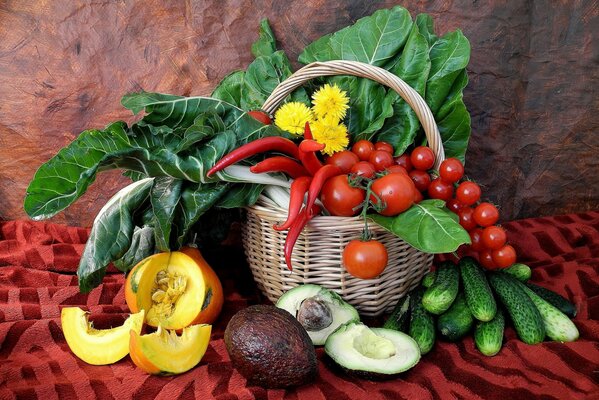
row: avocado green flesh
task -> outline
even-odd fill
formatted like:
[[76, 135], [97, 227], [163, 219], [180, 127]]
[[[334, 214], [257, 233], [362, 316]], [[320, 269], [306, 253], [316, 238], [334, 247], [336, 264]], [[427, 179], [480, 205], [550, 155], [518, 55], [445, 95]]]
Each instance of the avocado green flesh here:
[[405, 371], [416, 365], [420, 358], [420, 351], [417, 343], [409, 336], [404, 333], [384, 328], [368, 328], [365, 324], [352, 322], [342, 326], [327, 338], [324, 351], [338, 364], [347, 370], [368, 372], [386, 375], [394, 375]]
[[318, 331], [307, 331], [314, 345], [324, 345], [328, 336], [340, 326], [351, 321], [359, 321], [359, 315], [355, 308], [344, 301], [339, 295], [332, 291], [317, 285], [310, 284], [306, 284], [292, 289], [283, 294], [277, 302], [276, 306], [287, 311], [297, 318], [298, 312], [304, 300], [313, 297], [325, 303], [330, 309], [333, 319], [331, 324], [324, 328]]

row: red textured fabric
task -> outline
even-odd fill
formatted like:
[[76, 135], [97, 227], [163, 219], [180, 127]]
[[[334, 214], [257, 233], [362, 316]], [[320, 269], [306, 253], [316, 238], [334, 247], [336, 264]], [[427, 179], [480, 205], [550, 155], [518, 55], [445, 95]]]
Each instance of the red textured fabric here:
[[399, 378], [384, 383], [350, 378], [329, 367], [322, 349], [318, 350], [320, 375], [315, 383], [290, 390], [267, 390], [257, 387], [247, 387], [245, 379], [232, 368], [222, 339], [226, 323], [236, 311], [260, 300], [239, 250], [234, 257], [235, 262], [212, 262], [225, 287], [225, 307], [219, 321], [215, 324], [209, 348], [200, 365], [187, 373], [173, 377], [148, 376], [134, 366], [128, 357], [111, 366], [93, 366], [85, 364], [70, 352], [60, 328], [60, 307], [77, 305], [88, 308], [97, 327], [104, 328], [122, 323], [127, 314], [123, 290], [124, 276], [114, 270], [105, 277], [104, 284], [85, 295], [79, 293], [74, 273], [88, 233], [86, 229], [25, 221], [0, 222], [0, 398], [83, 399], [192, 399], [290, 399], [307, 400], [330, 399], [446, 399], [454, 398], [481, 399], [572, 399], [597, 398], [599, 391], [599, 211], [581, 214], [516, 221], [504, 225], [522, 261], [533, 267], [533, 280], [565, 296], [577, 304], [578, 314], [574, 320], [582, 337], [574, 343], [547, 342], [532, 346], [519, 341], [511, 328], [507, 328], [505, 344], [497, 357], [485, 357], [476, 350], [471, 336], [457, 343], [440, 343], [414, 368]]

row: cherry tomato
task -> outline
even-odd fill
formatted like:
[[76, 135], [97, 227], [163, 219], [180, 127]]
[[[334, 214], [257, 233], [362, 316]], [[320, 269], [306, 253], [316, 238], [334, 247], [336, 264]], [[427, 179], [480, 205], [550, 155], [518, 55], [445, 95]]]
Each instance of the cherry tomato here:
[[399, 165], [395, 164], [386, 168], [386, 171], [389, 173], [402, 173], [407, 175], [408, 173], [406, 169]]
[[504, 229], [495, 225], [484, 228], [481, 239], [484, 246], [488, 249], [492, 250], [496, 250], [500, 248], [505, 245], [507, 238], [506, 233]]
[[493, 225], [498, 221], [499, 217], [499, 212], [496, 207], [492, 204], [487, 202], [483, 202], [475, 207], [473, 217], [475, 222], [479, 225], [483, 227], [487, 227]]
[[376, 150], [380, 150], [385, 151], [391, 154], [393, 154], [393, 149], [392, 145], [388, 143], [383, 141], [379, 141], [374, 144]]
[[411, 154], [410, 159], [412, 164], [415, 169], [426, 171], [432, 168], [434, 164], [435, 158], [433, 151], [429, 148], [425, 146], [419, 146], [414, 149]]
[[479, 261], [482, 266], [488, 269], [496, 269], [497, 265], [494, 263], [492, 255], [490, 250], [483, 250], [478, 253], [479, 255]]
[[332, 215], [339, 216], [353, 216], [358, 213], [365, 199], [365, 193], [363, 189], [350, 186], [348, 179], [348, 175], [338, 175], [327, 180], [323, 186], [321, 191], [320, 198], [324, 206]]
[[470, 207], [465, 206], [467, 207], [462, 208], [458, 213], [459, 221], [460, 224], [465, 230], [470, 231], [473, 229], [477, 227], [476, 223], [473, 218], [473, 212], [474, 210]]
[[437, 179], [432, 180], [428, 188], [428, 194], [430, 198], [436, 199], [440, 199], [445, 201], [449, 201], [453, 196], [453, 185], [444, 181], [439, 178], [435, 178]]
[[349, 173], [351, 169], [356, 163], [360, 161], [358, 156], [354, 153], [345, 149], [344, 151], [336, 152], [326, 160], [326, 164], [330, 164], [338, 166], [343, 174]]
[[366, 178], [373, 178], [376, 172], [375, 168], [373, 165], [366, 161], [360, 161], [357, 163], [351, 168], [350, 173], [365, 177]]
[[480, 198], [481, 194], [481, 190], [479, 185], [474, 182], [466, 181], [459, 184], [456, 190], [456, 199], [461, 203], [469, 206], [475, 204]]
[[[408, 209], [413, 204], [415, 187], [409, 176], [401, 173], [391, 173], [375, 180], [370, 188], [386, 206], [379, 214], [387, 216], [394, 216]], [[371, 201], [376, 203], [376, 198], [372, 195]]]
[[459, 159], [455, 158], [449, 158], [444, 160], [441, 164], [439, 168], [439, 174], [441, 178], [445, 181], [449, 183], [453, 183], [459, 181], [463, 177], [464, 171], [464, 167], [462, 163]]
[[272, 121], [270, 117], [265, 112], [257, 110], [252, 110], [254, 111], [249, 111], [248, 114], [258, 121], [266, 125], [268, 125], [272, 124]]
[[516, 259], [516, 251], [511, 245], [507, 244], [502, 247], [498, 249], [491, 252], [493, 261], [495, 265], [499, 268], [506, 268], [510, 266], [515, 263]]
[[409, 173], [413, 168], [409, 154], [402, 154], [401, 156], [397, 157], [394, 158], [395, 163], [398, 165], [403, 166]]
[[380, 275], [387, 265], [388, 259], [388, 254], [384, 245], [380, 242], [376, 240], [363, 241], [359, 240], [352, 240], [347, 245], [343, 251], [342, 258], [345, 269], [353, 276], [362, 279], [372, 279]]
[[377, 171], [382, 171], [388, 167], [394, 164], [393, 156], [390, 153], [383, 150], [376, 150], [371, 153], [368, 161], [374, 166]]
[[418, 203], [424, 199], [423, 193], [417, 190], [414, 190], [414, 204]]
[[450, 200], [446, 202], [446, 207], [453, 212], [457, 214], [458, 213], [460, 209], [461, 209], [466, 206], [458, 201], [458, 200], [454, 198], [455, 199], [450, 199]]
[[367, 140], [360, 140], [352, 146], [352, 152], [359, 156], [360, 161], [368, 161], [371, 154], [375, 149], [374, 144]]
[[409, 172], [410, 179], [412, 179], [417, 189], [422, 192], [427, 191], [431, 183], [431, 178], [429, 174], [425, 171], [417, 170], [413, 170]]
[[481, 238], [483, 231], [481, 228], [475, 228], [469, 232], [470, 237], [471, 241], [471, 245], [470, 245], [472, 250], [479, 252], [485, 249], [485, 248], [482, 242]]

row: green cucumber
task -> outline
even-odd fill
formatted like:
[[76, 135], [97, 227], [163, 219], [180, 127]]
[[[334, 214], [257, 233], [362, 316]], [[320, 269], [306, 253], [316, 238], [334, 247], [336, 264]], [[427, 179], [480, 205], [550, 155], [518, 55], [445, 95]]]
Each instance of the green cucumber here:
[[569, 317], [574, 318], [577, 312], [575, 305], [565, 298], [557, 293], [543, 287], [530, 283], [526, 283], [526, 286], [530, 289], [536, 294], [551, 304]]
[[436, 278], [436, 271], [429, 271], [424, 277], [422, 280], [422, 286], [426, 287], [424, 288], [429, 288], [434, 282]]
[[516, 263], [502, 271], [508, 273], [518, 279], [519, 281], [524, 282], [528, 281], [531, 277], [531, 271], [530, 267], [524, 264], [520, 263]]
[[463, 257], [458, 264], [460, 270], [463, 284], [466, 301], [472, 314], [477, 320], [484, 321], [489, 321], [493, 319], [497, 310], [497, 306], [492, 292], [484, 273], [476, 261], [471, 257]]
[[446, 261], [439, 266], [437, 270], [437, 275], [434, 282], [424, 293], [422, 301], [424, 308], [431, 313], [438, 315], [448, 310], [458, 294], [459, 284], [459, 271], [456, 265], [450, 261]]
[[474, 336], [474, 341], [476, 346], [481, 353], [487, 356], [492, 356], [498, 353], [502, 346], [504, 332], [505, 322], [504, 316], [502, 311], [498, 309], [493, 319], [486, 322], [479, 322], [475, 329]]
[[423, 292], [422, 288], [417, 288], [417, 290], [412, 293], [410, 300], [410, 308], [411, 314], [410, 321], [409, 334], [417, 343], [420, 349], [422, 355], [426, 354], [433, 348], [436, 337], [434, 317], [424, 309], [422, 302]]
[[437, 323], [437, 327], [440, 333], [446, 338], [451, 341], [457, 341], [466, 335], [471, 329], [474, 323], [474, 319], [467, 304], [466, 299], [463, 293], [459, 293], [452, 305], [446, 312], [439, 316]]
[[409, 329], [409, 318], [410, 294], [408, 294], [402, 298], [400, 298], [394, 309], [392, 313], [386, 321], [382, 328], [405, 332]]
[[579, 332], [574, 323], [565, 314], [548, 302], [543, 299], [522, 283], [519, 283], [521, 287], [530, 298], [539, 311], [543, 320], [547, 337], [555, 341], [566, 342], [571, 342], [577, 340], [579, 336]]
[[517, 333], [520, 339], [528, 344], [534, 344], [542, 342], [545, 336], [545, 329], [543, 320], [537, 308], [530, 298], [518, 284], [520, 282], [508, 274], [497, 272], [491, 272], [488, 276], [489, 282], [492, 288], [506, 308], [512, 320]]

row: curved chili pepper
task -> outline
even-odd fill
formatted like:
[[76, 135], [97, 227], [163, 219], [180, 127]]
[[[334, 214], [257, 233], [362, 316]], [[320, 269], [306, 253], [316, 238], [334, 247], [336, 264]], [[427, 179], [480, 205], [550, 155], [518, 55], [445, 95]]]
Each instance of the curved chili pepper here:
[[304, 139], [311, 140], [313, 140], [313, 137], [310, 126], [309, 127], [309, 122], [306, 122], [305, 124], [304, 135]]
[[306, 206], [309, 210], [313, 206], [325, 182], [330, 178], [334, 176], [338, 175], [342, 173], [340, 168], [335, 165], [327, 164], [322, 167], [314, 176], [311, 183], [308, 192], [308, 197], [307, 201]]
[[292, 266], [291, 259], [294, 246], [299, 236], [303, 229], [310, 220], [321, 211], [321, 206], [315, 205], [309, 209], [305, 208], [301, 211], [289, 230], [286, 237], [284, 247], [284, 255], [287, 266], [290, 271], [292, 270]]
[[271, 136], [258, 139], [248, 143], [236, 149], [224, 156], [208, 171], [207, 176], [209, 177], [215, 173], [231, 165], [256, 154], [268, 151], [277, 151], [291, 156], [295, 158], [299, 158], [299, 150], [297, 145], [291, 140], [277, 136]]
[[277, 231], [285, 230], [291, 227], [299, 214], [304, 201], [304, 197], [313, 178], [309, 176], [303, 176], [294, 180], [291, 185], [290, 192], [290, 197], [287, 220], [281, 225], [273, 225], [273, 229]]
[[[299, 152], [299, 158], [302, 164], [308, 171], [311, 175], [315, 175], [323, 166], [323, 165], [314, 152], [321, 150], [325, 146], [312, 140], [305, 140], [300, 143]], [[314, 145], [317, 144], [318, 146]]]
[[281, 172], [285, 173], [294, 179], [309, 175], [308, 171], [303, 166], [293, 159], [283, 156], [273, 156], [262, 161], [251, 167], [250, 166], [250, 171], [254, 173]]

